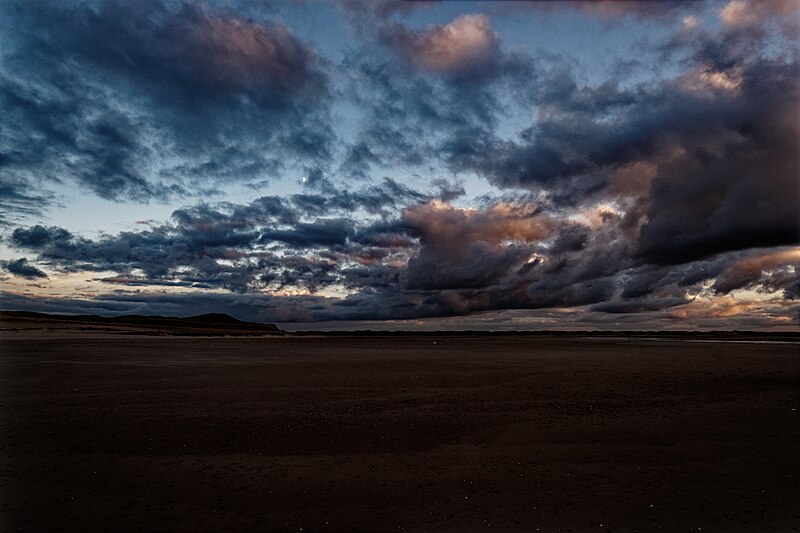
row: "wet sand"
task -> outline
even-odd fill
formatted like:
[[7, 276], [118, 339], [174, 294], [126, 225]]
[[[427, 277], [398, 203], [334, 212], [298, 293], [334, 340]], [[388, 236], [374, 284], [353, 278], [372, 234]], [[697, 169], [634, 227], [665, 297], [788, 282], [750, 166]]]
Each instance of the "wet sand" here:
[[791, 531], [800, 529], [800, 351], [796, 344], [509, 337], [433, 337], [180, 338], [82, 334], [16, 335], [6, 332], [0, 343], [0, 530], [107, 530], [456, 531]]

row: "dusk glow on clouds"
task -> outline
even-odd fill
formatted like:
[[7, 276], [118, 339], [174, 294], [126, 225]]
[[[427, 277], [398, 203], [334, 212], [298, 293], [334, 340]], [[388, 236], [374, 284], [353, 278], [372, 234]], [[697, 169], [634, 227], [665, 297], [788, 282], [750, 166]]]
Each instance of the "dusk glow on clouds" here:
[[269, 2], [6, 1], [0, 8], [0, 308], [67, 313], [188, 315], [215, 311], [292, 328], [595, 329], [799, 329], [800, 321], [800, 88], [798, 47], [800, 9], [794, 1], [598, 2]]
[[491, 27], [490, 19], [486, 15], [471, 14], [460, 16], [443, 26], [434, 26], [417, 32], [399, 23], [392, 25], [384, 38], [397, 49], [398, 53], [406, 57], [411, 64], [432, 72], [453, 73], [464, 71], [479, 71], [488, 67], [499, 46], [498, 39]]

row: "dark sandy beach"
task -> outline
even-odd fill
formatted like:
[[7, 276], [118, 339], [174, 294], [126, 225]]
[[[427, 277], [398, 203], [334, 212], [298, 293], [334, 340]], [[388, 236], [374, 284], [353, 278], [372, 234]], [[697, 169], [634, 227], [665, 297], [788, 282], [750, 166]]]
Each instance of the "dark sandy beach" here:
[[566, 338], [486, 337], [182, 338], [60, 333], [45, 335], [5, 333], [0, 343], [1, 489], [0, 522], [3, 530], [227, 530], [510, 531], [790, 531], [800, 529], [800, 357], [797, 344]]

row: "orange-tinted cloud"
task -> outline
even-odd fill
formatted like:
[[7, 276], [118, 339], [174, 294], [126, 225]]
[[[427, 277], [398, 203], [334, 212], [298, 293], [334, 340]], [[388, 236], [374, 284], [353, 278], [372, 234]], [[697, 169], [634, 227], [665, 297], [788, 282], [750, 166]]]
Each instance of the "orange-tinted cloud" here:
[[499, 40], [491, 25], [490, 19], [484, 14], [469, 14], [460, 16], [445, 25], [433, 25], [424, 30], [417, 31], [398, 24], [391, 25], [384, 32], [384, 39], [394, 50], [415, 67], [432, 72], [450, 74], [471, 71], [484, 67], [493, 61], [499, 53]]
[[275, 87], [287, 87], [301, 82], [309, 65], [316, 61], [316, 54], [300, 42], [287, 27], [279, 23], [266, 25], [253, 23], [232, 18], [208, 17], [204, 25], [197, 24], [194, 32], [197, 57], [204, 57], [211, 67], [209, 74], [222, 82], [233, 80], [248, 80], [257, 81]]
[[482, 288], [502, 283], [513, 283], [514, 272], [530, 258], [534, 243], [547, 237], [555, 224], [549, 217], [538, 213], [532, 205], [497, 203], [484, 210], [455, 208], [439, 200], [406, 208], [402, 213], [402, 222], [420, 239], [421, 247], [419, 254], [409, 261], [406, 279], [410, 288], [432, 289], [463, 288]]
[[719, 12], [720, 19], [727, 28], [755, 28], [770, 20], [776, 22], [791, 34], [796, 35], [800, 29], [800, 4], [795, 0], [730, 0]]
[[796, 286], [800, 280], [800, 248], [784, 250], [746, 257], [732, 263], [715, 279], [714, 290], [718, 293], [727, 293], [734, 290], [759, 285], [765, 285], [768, 290], [778, 290], [782, 288], [792, 291], [792, 281]]
[[534, 206], [527, 204], [514, 205], [507, 203], [497, 203], [484, 210], [457, 208], [443, 202], [434, 200], [430, 202], [410, 207], [403, 211], [402, 220], [419, 234], [423, 243], [428, 243], [449, 248], [453, 250], [463, 249], [472, 242], [481, 241], [494, 245], [510, 240], [531, 241], [538, 241], [546, 238], [555, 225], [548, 216], [537, 213]]

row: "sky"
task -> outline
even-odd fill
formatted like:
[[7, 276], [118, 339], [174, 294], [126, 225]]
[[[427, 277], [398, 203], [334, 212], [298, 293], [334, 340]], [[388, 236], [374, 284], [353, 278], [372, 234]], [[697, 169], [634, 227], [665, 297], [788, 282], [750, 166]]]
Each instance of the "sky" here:
[[215, 312], [292, 329], [685, 330], [800, 330], [800, 5], [794, 0], [504, 2], [414, 1], [221, 1], [9, 0], [0, 3], [0, 308], [51, 313], [188, 315]]

